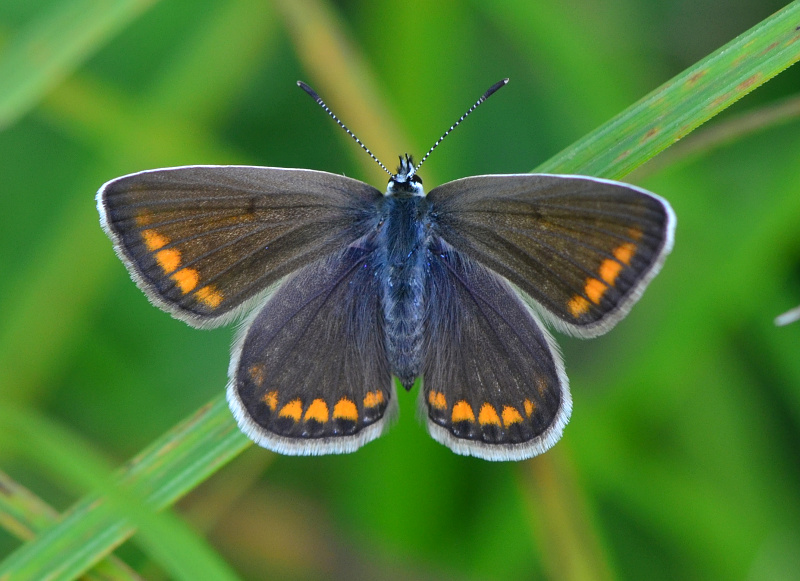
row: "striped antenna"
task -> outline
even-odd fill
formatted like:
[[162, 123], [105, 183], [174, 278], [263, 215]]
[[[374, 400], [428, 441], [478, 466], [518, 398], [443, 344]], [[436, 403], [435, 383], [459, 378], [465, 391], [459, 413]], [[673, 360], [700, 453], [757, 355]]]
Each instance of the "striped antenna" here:
[[356, 141], [361, 148], [365, 150], [368, 155], [385, 171], [394, 178], [394, 174], [384, 166], [380, 160], [369, 150], [359, 138], [346, 127], [330, 109], [316, 92], [304, 82], [298, 80], [296, 84], [312, 97], [328, 114], [346, 133]]
[[509, 79], [505, 78], [492, 86], [442, 135], [427, 152], [412, 171], [411, 174], [416, 173], [428, 157], [434, 150], [444, 139], [451, 132], [470, 114], [480, 105], [490, 97], [494, 93], [508, 83]]

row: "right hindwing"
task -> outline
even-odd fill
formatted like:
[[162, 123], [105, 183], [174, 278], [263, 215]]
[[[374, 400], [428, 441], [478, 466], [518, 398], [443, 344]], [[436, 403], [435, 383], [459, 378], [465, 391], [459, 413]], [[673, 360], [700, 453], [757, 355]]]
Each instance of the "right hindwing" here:
[[558, 354], [548, 334], [505, 281], [480, 264], [469, 259], [439, 239], [431, 250], [426, 332], [427, 342], [423, 370], [423, 391], [420, 395], [426, 410], [428, 429], [433, 437], [456, 452], [493, 460], [519, 460], [544, 452], [559, 439], [572, 411], [567, 379]]

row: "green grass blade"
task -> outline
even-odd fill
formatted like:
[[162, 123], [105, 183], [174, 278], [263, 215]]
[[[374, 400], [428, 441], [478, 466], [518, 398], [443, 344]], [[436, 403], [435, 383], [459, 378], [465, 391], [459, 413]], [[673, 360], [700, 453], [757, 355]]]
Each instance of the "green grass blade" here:
[[[39, 533], [54, 525], [59, 519], [59, 513], [30, 491], [12, 479], [0, 470], [0, 526], [11, 533], [19, 539], [25, 541], [33, 539]], [[90, 571], [83, 577], [87, 581], [141, 581], [140, 577], [122, 561], [112, 555], [102, 560]]]
[[48, 91], [54, 87], [119, 30], [152, 4], [155, 0], [116, 0], [112, 2], [95, 0], [63, 0], [12, 38], [0, 57], [0, 129], [7, 127], [36, 105]]
[[[192, 489], [250, 444], [232, 420], [224, 398], [220, 398], [168, 433], [130, 462], [114, 482], [99, 483], [100, 493], [90, 495], [65, 514], [60, 522], [17, 550], [0, 565], [0, 580], [9, 581], [68, 580], [80, 575], [140, 527], [142, 546], [177, 579], [203, 578], [204, 573], [213, 573], [215, 579], [235, 579], [233, 573], [194, 535], [168, 514], [156, 515], [150, 511], [165, 508]], [[101, 462], [75, 451], [76, 445], [70, 445], [68, 436], [49, 433], [45, 422], [23, 421], [17, 417], [25, 414], [4, 408], [0, 414], [0, 431], [7, 443], [25, 442], [18, 452], [39, 456], [32, 459], [71, 482], [96, 486], [104, 470]], [[63, 445], [57, 454], [42, 448], [60, 441]], [[137, 507], [137, 498], [142, 500], [148, 510]]]
[[660, 87], [608, 122], [536, 168], [536, 172], [559, 173], [577, 173], [610, 178], [618, 178], [628, 173], [800, 59], [800, 2], [796, 0]]
[[780, 125], [792, 122], [800, 117], [800, 96], [793, 96], [780, 101], [771, 103], [728, 118], [724, 121], [696, 131], [688, 138], [683, 140], [643, 166], [635, 170], [636, 180], [687, 160], [706, 155], [718, 148]]

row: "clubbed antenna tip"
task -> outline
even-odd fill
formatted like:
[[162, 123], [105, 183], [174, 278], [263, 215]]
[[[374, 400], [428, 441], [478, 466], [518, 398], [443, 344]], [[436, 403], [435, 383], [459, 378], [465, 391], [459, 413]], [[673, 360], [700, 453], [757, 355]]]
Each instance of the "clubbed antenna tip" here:
[[310, 86], [303, 82], [298, 80], [297, 85], [313, 98], [344, 131], [357, 142], [362, 149], [387, 173], [391, 176], [393, 175], [364, 144], [358, 137], [343, 124], [324, 102], [321, 98]]
[[414, 169], [414, 173], [416, 173], [424, 162], [439, 144], [470, 114], [493, 94], [508, 83], [510, 79], [506, 78], [491, 86], [458, 120], [450, 126], [450, 127], [434, 144], [423, 157]]

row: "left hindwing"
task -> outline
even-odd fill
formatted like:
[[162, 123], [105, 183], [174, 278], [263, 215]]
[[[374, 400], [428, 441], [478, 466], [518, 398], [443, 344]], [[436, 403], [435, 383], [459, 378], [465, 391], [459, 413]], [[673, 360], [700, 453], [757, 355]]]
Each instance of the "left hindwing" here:
[[429, 301], [425, 325], [427, 341], [422, 373], [423, 389], [421, 394], [427, 414], [428, 429], [433, 437], [456, 452], [492, 460], [519, 460], [542, 453], [558, 441], [570, 415], [571, 402], [567, 379], [559, 357], [549, 336], [507, 283], [496, 275], [439, 240], [434, 242], [429, 261], [428, 293]]
[[284, 454], [301, 455], [350, 452], [382, 434], [396, 404], [384, 343], [380, 290], [373, 268], [374, 251], [355, 244], [343, 252], [303, 268], [283, 283], [254, 318], [235, 348], [231, 364], [228, 400], [241, 429], [259, 445]]
[[672, 246], [675, 217], [670, 205], [657, 195], [627, 184], [592, 177], [537, 174], [475, 176], [457, 180], [433, 189], [428, 195], [432, 205], [438, 232], [453, 247], [506, 278], [541, 306], [556, 327], [580, 336], [595, 336], [606, 332], [624, 316], [659, 269]]

